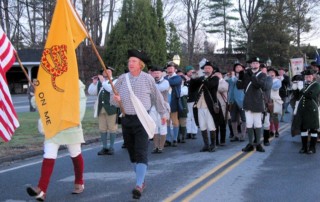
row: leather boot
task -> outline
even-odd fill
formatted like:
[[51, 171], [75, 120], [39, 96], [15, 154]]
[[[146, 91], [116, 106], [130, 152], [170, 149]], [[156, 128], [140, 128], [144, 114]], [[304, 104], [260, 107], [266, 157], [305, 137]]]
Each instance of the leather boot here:
[[99, 155], [107, 155], [109, 148], [108, 150], [107, 143], [107, 137], [108, 133], [101, 133], [100, 136], [101, 134], [102, 149], [96, 154]]
[[256, 140], [256, 143], [259, 144], [261, 143], [261, 138], [262, 128], [255, 128], [254, 130], [255, 134], [256, 138], [255, 136]]
[[265, 152], [265, 151], [261, 144], [261, 138], [262, 128], [255, 128], [254, 131], [255, 131], [257, 144], [256, 147], [256, 151], [261, 152]]
[[116, 136], [116, 133], [110, 133], [110, 144], [109, 149], [107, 153], [109, 155], [113, 155], [114, 153], [114, 144]]
[[209, 152], [214, 152], [216, 149], [216, 143], [215, 145], [216, 141], [215, 143], [216, 137], [216, 131], [210, 131], [210, 135], [211, 143], [209, 148]]
[[234, 131], [232, 124], [234, 122], [231, 122], [231, 119], [228, 119], [228, 123], [229, 131], [230, 133], [228, 134], [230, 134], [229, 137], [229, 138], [233, 138], [235, 136]]
[[[221, 131], [220, 130], [218, 126], [215, 132], [215, 139], [216, 145], [220, 145], [219, 136]], [[211, 139], [211, 145], [213, 143]], [[211, 132], [210, 133], [211, 135]]]
[[232, 128], [232, 131], [234, 135], [233, 139], [235, 140], [236, 138], [238, 140], [239, 139], [238, 128], [237, 130], [238, 124], [238, 122], [232, 122], [231, 124]]
[[310, 142], [310, 146], [308, 150], [308, 154], [312, 154], [316, 153], [316, 147], [317, 137], [314, 137], [312, 133], [311, 135]]
[[241, 125], [241, 133], [240, 142], [243, 142], [245, 139], [247, 131], [246, 128], [246, 122], [242, 122]]
[[267, 130], [264, 130], [264, 134], [263, 135], [264, 141], [263, 142], [264, 146], [269, 146], [270, 145], [269, 138], [269, 132], [271, 131]]
[[208, 135], [206, 130], [202, 131], [201, 132], [204, 143], [204, 146], [203, 147], [200, 151], [200, 152], [204, 152], [209, 151], [209, 142]]
[[186, 143], [185, 139], [186, 137], [186, 127], [180, 127], [181, 133], [181, 143]]
[[225, 146], [226, 142], [226, 125], [225, 124], [221, 127], [220, 128], [220, 146]]
[[300, 153], [308, 153], [308, 147], [307, 149], [308, 140], [308, 136], [301, 136], [302, 147], [299, 152]]

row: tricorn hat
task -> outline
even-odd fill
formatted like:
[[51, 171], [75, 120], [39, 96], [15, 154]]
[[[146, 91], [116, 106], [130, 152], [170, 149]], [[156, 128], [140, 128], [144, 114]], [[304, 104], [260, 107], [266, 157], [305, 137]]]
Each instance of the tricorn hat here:
[[233, 71], [235, 71], [236, 66], [238, 66], [238, 65], [242, 67], [244, 70], [245, 68], [245, 66], [240, 63], [235, 63], [233, 67]]
[[248, 63], [257, 62], [261, 62], [261, 61], [259, 57], [252, 57], [251, 59], [246, 62]]
[[151, 64], [150, 69], [152, 72], [157, 71], [163, 71], [163, 67], [156, 65], [152, 65]]
[[297, 81], [303, 81], [304, 79], [303, 75], [298, 74], [294, 76], [293, 76], [291, 80], [292, 82]]
[[204, 69], [205, 66], [211, 66], [215, 71], [214, 65], [213, 67], [212, 63], [208, 60], [203, 64], [204, 65], [199, 68]]
[[313, 69], [306, 69], [308, 70], [304, 70], [302, 73], [302, 75], [312, 75], [316, 73]]
[[279, 74], [277, 70], [273, 68], [270, 68], [267, 70], [268, 72], [271, 71], [275, 72], [275, 75], [278, 76], [279, 76]]
[[317, 66], [317, 62], [315, 61], [313, 61], [309, 64], [313, 66]]
[[132, 50], [128, 50], [128, 58], [133, 57], [139, 58], [142, 61], [146, 64], [150, 62], [150, 60], [148, 56], [145, 52], [141, 50], [131, 49]]

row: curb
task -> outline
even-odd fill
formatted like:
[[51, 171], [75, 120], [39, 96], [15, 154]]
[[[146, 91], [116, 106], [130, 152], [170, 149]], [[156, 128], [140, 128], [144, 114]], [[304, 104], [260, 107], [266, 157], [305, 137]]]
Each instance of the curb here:
[[[4, 163], [13, 162], [13, 161], [22, 160], [33, 157], [41, 155], [43, 155], [43, 149], [39, 150], [38, 150], [27, 152], [25, 152], [21, 154], [5, 157], [0, 158], [0, 165]], [[89, 145], [93, 143], [99, 142], [100, 140], [100, 138], [92, 138], [94, 139], [89, 139], [85, 141], [86, 142], [81, 145]], [[58, 151], [67, 149], [68, 148], [64, 145], [61, 145]]]

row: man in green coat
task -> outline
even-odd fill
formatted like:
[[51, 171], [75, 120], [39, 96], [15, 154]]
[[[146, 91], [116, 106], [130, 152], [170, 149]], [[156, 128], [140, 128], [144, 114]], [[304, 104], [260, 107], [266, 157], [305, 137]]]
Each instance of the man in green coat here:
[[[317, 131], [319, 127], [319, 108], [318, 97], [320, 93], [320, 85], [315, 79], [314, 73], [312, 69], [306, 69], [303, 73], [305, 79], [305, 83], [304, 87], [300, 92], [301, 97], [296, 106], [297, 106], [294, 112], [294, 117], [292, 123], [292, 131], [300, 131], [301, 133], [302, 147], [298, 153], [306, 153], [311, 154], [316, 153]], [[311, 133], [310, 144], [308, 148], [308, 133]]]

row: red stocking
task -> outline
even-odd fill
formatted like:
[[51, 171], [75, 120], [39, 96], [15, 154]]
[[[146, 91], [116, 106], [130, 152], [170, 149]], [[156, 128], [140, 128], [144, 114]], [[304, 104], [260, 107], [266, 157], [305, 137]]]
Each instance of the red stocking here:
[[274, 129], [274, 122], [271, 122], [270, 120], [270, 132], [275, 132]]
[[75, 184], [82, 184], [80, 185], [84, 184], [83, 179], [84, 163], [83, 159], [82, 154], [79, 154], [79, 155], [73, 158], [72, 159], [74, 168], [75, 180]]
[[41, 172], [41, 176], [39, 181], [38, 186], [42, 191], [46, 193], [47, 188], [50, 181], [50, 180], [53, 170], [55, 162], [55, 159], [48, 159], [44, 158], [42, 164]]
[[278, 132], [279, 127], [279, 123], [278, 122], [274, 122], [274, 127], [276, 132]]

